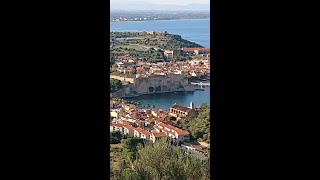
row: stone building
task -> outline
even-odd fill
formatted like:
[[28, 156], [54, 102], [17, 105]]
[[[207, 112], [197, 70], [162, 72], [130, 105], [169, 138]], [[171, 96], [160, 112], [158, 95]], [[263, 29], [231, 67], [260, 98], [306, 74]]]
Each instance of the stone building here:
[[176, 117], [184, 118], [195, 117], [197, 116], [197, 111], [195, 109], [194, 104], [195, 103], [191, 102], [189, 107], [182, 106], [177, 104], [172, 105], [169, 111], [169, 115]]

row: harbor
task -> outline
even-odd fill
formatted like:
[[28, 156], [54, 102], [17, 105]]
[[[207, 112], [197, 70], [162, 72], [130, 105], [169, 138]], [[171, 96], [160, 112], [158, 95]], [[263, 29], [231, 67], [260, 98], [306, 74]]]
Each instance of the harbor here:
[[[137, 97], [132, 97], [124, 98], [125, 100], [134, 102], [139, 101], [139, 106], [143, 107], [149, 104], [150, 106], [155, 105], [155, 109], [162, 109], [167, 110], [175, 103], [187, 106], [191, 101], [195, 103], [196, 106], [198, 106], [202, 103], [206, 103], [206, 104], [210, 105], [210, 87], [208, 86], [203, 86], [202, 89], [204, 90], [196, 90], [193, 92], [182, 92], [160, 93], [155, 93], [151, 94], [141, 95]], [[202, 87], [198, 86], [196, 86], [200, 88]]]

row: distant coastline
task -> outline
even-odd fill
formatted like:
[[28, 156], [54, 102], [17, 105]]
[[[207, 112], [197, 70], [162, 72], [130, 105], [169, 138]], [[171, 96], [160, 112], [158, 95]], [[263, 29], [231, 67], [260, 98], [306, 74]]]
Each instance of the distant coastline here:
[[210, 48], [210, 18], [208, 19], [194, 19], [184, 20], [180, 19], [174, 20], [165, 20], [143, 21], [129, 21], [121, 23], [115, 22], [110, 22], [110, 31], [117, 32], [136, 32], [151, 31], [162, 32], [166, 31], [171, 34], [179, 34], [182, 38], [192, 42], [194, 42], [204, 47]]
[[142, 20], [135, 20], [119, 21], [114, 21], [110, 20], [110, 22], [116, 23], [121, 22], [139, 22], [154, 21], [172, 21], [187, 20], [210, 20], [210, 16], [209, 18], [185, 18], [169, 19], [158, 19]]

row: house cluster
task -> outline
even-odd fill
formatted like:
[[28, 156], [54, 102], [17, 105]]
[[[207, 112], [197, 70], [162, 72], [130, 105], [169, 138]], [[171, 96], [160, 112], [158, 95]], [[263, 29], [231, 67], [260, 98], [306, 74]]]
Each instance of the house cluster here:
[[210, 76], [210, 60], [204, 59], [191, 59], [193, 60], [188, 60], [184, 62], [160, 62], [151, 64], [137, 65], [128, 65], [124, 66], [122, 62], [117, 63], [119, 66], [117, 70], [120, 73], [124, 73], [126, 74], [134, 72], [137, 74], [145, 76], [154, 75], [178, 74], [182, 74], [187, 75], [198, 77], [202, 75], [205, 75]]
[[159, 139], [165, 137], [169, 137], [174, 143], [190, 142], [190, 134], [188, 130], [183, 130], [173, 126], [172, 121], [165, 121], [166, 117], [171, 116], [181, 118], [185, 118], [193, 116], [196, 116], [196, 111], [192, 102], [190, 103], [190, 107], [186, 107], [175, 104], [170, 108], [170, 113], [160, 109], [159, 110], [153, 109], [140, 109], [135, 106], [131, 104], [126, 104], [121, 102], [115, 101], [111, 101], [110, 116], [113, 120], [110, 124], [110, 131], [118, 131], [129, 136], [134, 137], [142, 138], [148, 141], [154, 142]]
[[139, 127], [136, 127], [132, 125], [119, 123], [114, 123], [110, 124], [110, 131], [119, 131], [124, 134], [132, 137], [136, 137], [144, 139], [148, 141], [154, 142], [159, 139], [165, 137], [167, 137], [167, 134], [163, 132], [152, 132], [148, 130], [143, 129]]
[[188, 55], [195, 55], [199, 56], [210, 57], [210, 48], [183, 48], [181, 49], [183, 53], [183, 54]]
[[191, 59], [193, 60], [189, 60], [182, 62], [165, 62], [149, 65], [147, 68], [145, 64], [143, 68], [139, 68], [139, 72], [138, 70], [137, 73], [141, 72], [141, 74], [150, 74], [163, 75], [172, 73], [175, 74], [183, 74], [192, 76], [209, 75], [210, 75], [210, 60], [204, 59]]
[[[164, 75], [172, 73], [175, 74], [183, 74], [198, 77], [202, 75], [210, 75], [210, 48], [182, 48], [181, 50], [183, 54], [193, 57], [185, 61], [179, 61], [175, 62], [171, 61], [169, 62], [147, 63], [140, 64], [137, 58], [125, 56], [121, 56], [119, 55], [115, 57], [114, 56], [117, 67], [117, 71], [121, 73], [127, 74], [131, 74], [135, 73], [143, 75], [148, 75], [153, 74], [160, 75]], [[175, 51], [171, 51], [165, 50], [164, 52], [165, 56], [173, 55]]]

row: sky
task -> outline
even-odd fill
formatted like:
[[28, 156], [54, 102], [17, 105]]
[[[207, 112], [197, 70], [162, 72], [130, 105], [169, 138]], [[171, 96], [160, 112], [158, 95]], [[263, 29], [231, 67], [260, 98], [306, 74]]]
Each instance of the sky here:
[[195, 4], [210, 4], [210, 0], [110, 0], [111, 5], [111, 7], [113, 3], [119, 3], [136, 2], [145, 2], [155, 4], [171, 4], [178, 5]]

